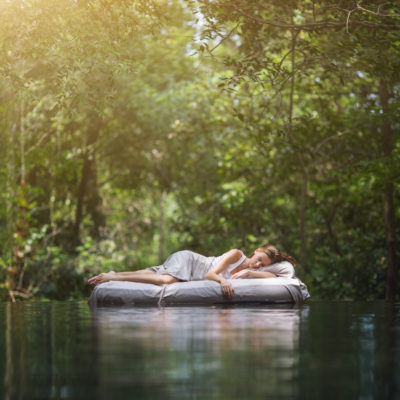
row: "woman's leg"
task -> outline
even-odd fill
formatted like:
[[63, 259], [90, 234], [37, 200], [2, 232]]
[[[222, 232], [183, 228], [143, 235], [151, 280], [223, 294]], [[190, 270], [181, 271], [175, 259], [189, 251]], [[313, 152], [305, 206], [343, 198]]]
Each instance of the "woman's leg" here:
[[166, 274], [157, 274], [152, 271], [147, 271], [144, 273], [137, 273], [140, 271], [136, 271], [131, 273], [127, 272], [119, 273], [111, 272], [113, 273], [105, 273], [101, 274], [96, 277], [89, 279], [89, 284], [96, 285], [100, 283], [111, 281], [127, 281], [145, 283], [149, 283], [158, 285], [175, 283], [180, 281], [178, 279], [170, 275]]
[[[133, 274], [155, 274], [155, 272], [147, 269], [141, 269], [143, 270], [131, 271], [119, 272], [117, 273], [121, 276], [125, 275], [130, 276]], [[102, 273], [98, 275], [92, 277], [88, 279], [88, 283], [92, 285], [92, 284], [96, 284], [96, 282], [99, 278], [100, 276], [105, 274], [107, 275], [112, 274], [116, 274], [115, 271], [111, 271], [108, 273]]]
[[[123, 275], [140, 274], [155, 274], [155, 272], [147, 269], [141, 269], [143, 270], [132, 271], [128, 271], [118, 272], [119, 275], [123, 276]], [[115, 271], [110, 271], [111, 273], [115, 273]]]

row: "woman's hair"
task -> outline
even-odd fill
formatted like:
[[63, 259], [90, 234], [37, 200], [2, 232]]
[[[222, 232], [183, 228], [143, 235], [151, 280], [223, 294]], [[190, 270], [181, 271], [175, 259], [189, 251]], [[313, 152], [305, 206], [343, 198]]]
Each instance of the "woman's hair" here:
[[272, 245], [266, 244], [257, 249], [263, 252], [271, 259], [272, 263], [276, 263], [284, 261], [290, 262], [295, 268], [296, 264], [296, 260], [292, 257], [287, 254], [282, 252], [276, 247]]

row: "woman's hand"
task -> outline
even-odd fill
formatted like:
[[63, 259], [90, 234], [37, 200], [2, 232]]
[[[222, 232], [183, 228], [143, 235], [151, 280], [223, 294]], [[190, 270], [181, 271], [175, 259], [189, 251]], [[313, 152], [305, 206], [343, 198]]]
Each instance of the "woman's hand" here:
[[252, 269], [244, 269], [232, 275], [231, 279], [244, 279], [249, 278], [251, 273]]
[[232, 298], [234, 293], [234, 290], [232, 285], [229, 281], [224, 279], [220, 284], [221, 284], [221, 289], [224, 296], [228, 298]]

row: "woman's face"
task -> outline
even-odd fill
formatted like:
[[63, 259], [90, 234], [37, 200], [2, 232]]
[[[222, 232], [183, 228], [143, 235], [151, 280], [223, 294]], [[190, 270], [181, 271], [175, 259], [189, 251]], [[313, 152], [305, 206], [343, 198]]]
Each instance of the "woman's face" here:
[[256, 250], [253, 255], [250, 259], [250, 268], [259, 268], [267, 266], [272, 264], [272, 261], [266, 253], [262, 251]]

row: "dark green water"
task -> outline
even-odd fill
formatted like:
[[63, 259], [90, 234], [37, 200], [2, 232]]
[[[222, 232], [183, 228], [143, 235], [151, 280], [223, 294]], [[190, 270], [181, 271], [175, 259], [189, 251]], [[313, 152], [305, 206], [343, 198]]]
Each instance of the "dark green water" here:
[[138, 308], [100, 308], [92, 312], [84, 302], [0, 303], [0, 399], [250, 399], [400, 399], [400, 304], [391, 305], [385, 302], [363, 303], [337, 302], [318, 302], [300, 307], [288, 305], [282, 306]]

